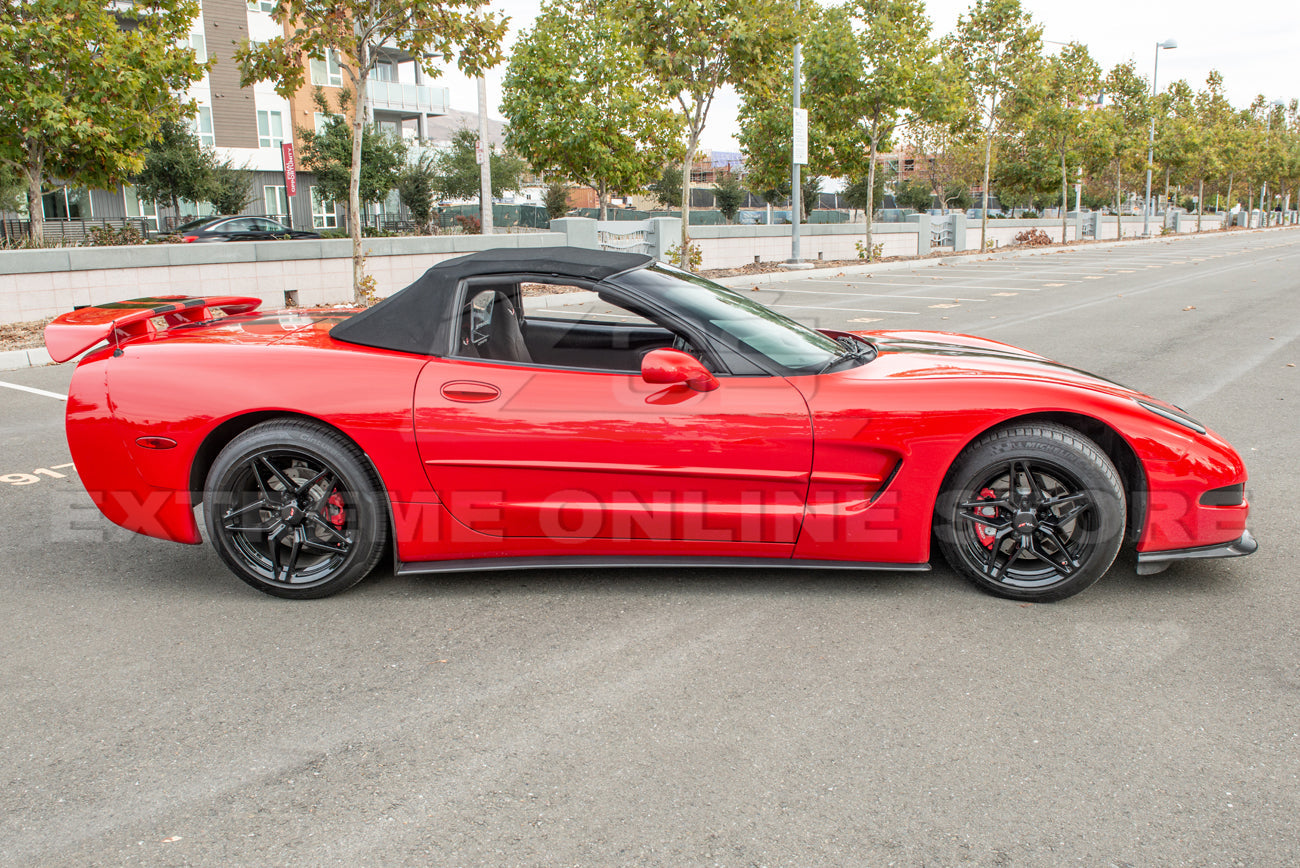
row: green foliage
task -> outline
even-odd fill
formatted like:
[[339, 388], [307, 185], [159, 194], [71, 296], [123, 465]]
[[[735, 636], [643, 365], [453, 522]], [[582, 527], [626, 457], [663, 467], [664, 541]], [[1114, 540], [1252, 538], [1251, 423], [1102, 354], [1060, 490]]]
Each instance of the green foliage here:
[[883, 243], [878, 243], [874, 244], [869, 248], [861, 241], [855, 241], [855, 247], [860, 260], [877, 261], [882, 257], [883, 249]]
[[1009, 113], [1003, 110], [1004, 97], [1022, 87], [1030, 87], [1041, 66], [1041, 27], [1033, 24], [1031, 16], [1021, 8], [1019, 0], [977, 0], [968, 13], [959, 17], [956, 31], [944, 43], [951, 61], [962, 71], [967, 103], [982, 122], [985, 154], [984, 158], [981, 238], [984, 238], [993, 154], [993, 143]]
[[166, 201], [179, 213], [179, 198], [201, 203], [208, 201], [213, 191], [213, 169], [216, 163], [213, 152], [204, 148], [186, 123], [173, 118], [163, 120], [158, 134], [150, 143], [145, 155], [144, 167], [130, 179], [141, 199]]
[[[436, 189], [440, 197], [450, 199], [475, 199], [479, 197], [481, 185], [480, 168], [476, 158], [478, 135], [476, 131], [463, 127], [453, 134], [450, 148], [439, 153], [436, 159], [437, 172]], [[522, 175], [528, 167], [525, 161], [509, 153], [499, 153], [493, 148], [490, 154], [491, 192], [493, 197], [500, 196], [504, 191], [517, 189]]]
[[544, 193], [544, 203], [549, 219], [555, 219], [563, 217], [568, 211], [568, 199], [569, 189], [567, 185], [560, 181], [553, 181], [546, 186]]
[[433, 213], [433, 196], [437, 181], [437, 171], [435, 161], [431, 154], [426, 153], [420, 155], [417, 160], [404, 166], [398, 173], [396, 185], [400, 200], [409, 213], [421, 234], [429, 234], [432, 226]]
[[[866, 212], [875, 213], [876, 156], [888, 145], [896, 127], [906, 115], [929, 120], [954, 114], [955, 96], [938, 61], [938, 47], [930, 38], [930, 26], [922, 0], [849, 0], [843, 5], [826, 11], [807, 48], [807, 100], [816, 134], [810, 145], [827, 171], [843, 176], [868, 178]], [[872, 250], [871, 223], [868, 219], [865, 249]]]
[[723, 172], [713, 189], [716, 206], [728, 223], [734, 220], [737, 212], [746, 199], [746, 191], [744, 186], [732, 172]]
[[0, 167], [21, 176], [27, 187], [33, 239], [38, 246], [43, 240], [43, 213], [40, 196], [44, 179], [52, 177], [86, 187], [111, 187], [143, 168], [143, 152], [165, 119], [185, 117], [192, 108], [176, 98], [205, 72], [190, 49], [180, 47], [200, 10], [198, 0], [141, 0], [123, 9], [95, 0], [9, 0], [0, 16]]
[[[325, 116], [321, 131], [300, 127], [298, 133], [302, 143], [301, 165], [316, 176], [316, 185], [322, 198], [328, 201], [346, 201], [350, 195], [352, 180], [353, 134], [347, 119], [342, 115], [331, 111], [321, 92], [318, 88], [315, 95], [318, 110]], [[399, 174], [405, 164], [406, 145], [398, 137], [378, 131], [373, 125], [365, 125], [361, 141], [359, 182], [357, 187], [358, 199], [362, 205], [382, 201], [397, 184]]]
[[508, 121], [507, 141], [511, 149], [527, 159], [537, 171], [596, 189], [604, 219], [611, 192], [637, 193], [653, 180], [662, 164], [678, 152], [682, 120], [668, 107], [669, 94], [649, 79], [636, 54], [627, 50], [626, 19], [612, 0], [549, 0], [530, 31], [523, 32], [515, 46], [503, 85], [502, 110]]
[[119, 229], [108, 226], [97, 226], [89, 228], [89, 233], [92, 243], [96, 246], [121, 246], [145, 244], [145, 238], [135, 226], [127, 225]]
[[[717, 91], [727, 85], [738, 85], [759, 72], [792, 41], [797, 17], [793, 0], [632, 0], [623, 7], [628, 23], [625, 48], [639, 56], [652, 81], [677, 100], [685, 124], [686, 146], [683, 157], [684, 179], [689, 180], [689, 166], [693, 163], [701, 134]], [[689, 182], [682, 191], [682, 249], [689, 249]]]
[[[362, 107], [366, 86], [381, 46], [418, 58], [427, 73], [435, 77], [434, 61], [452, 62], [463, 72], [473, 77], [496, 65], [502, 58], [501, 41], [506, 29], [506, 19], [484, 12], [488, 0], [278, 0], [272, 15], [285, 29], [285, 34], [257, 44], [246, 40], [235, 53], [244, 87], [259, 81], [274, 81], [277, 92], [287, 98], [302, 88], [308, 59], [323, 60], [328, 49], [338, 53], [352, 107]], [[361, 243], [362, 155], [364, 148], [364, 119], [362, 111], [351, 112], [352, 145], [347, 192], [349, 233], [353, 241], [353, 285], [356, 302], [364, 304], [373, 296], [373, 278], [366, 277]]]
[[667, 165], [661, 172], [659, 180], [649, 184], [648, 189], [657, 203], [665, 208], [679, 207], [682, 200], [682, 169], [680, 165]]
[[684, 257], [680, 246], [674, 245], [665, 252], [667, 262], [688, 271], [694, 272], [698, 270], [702, 263], [702, 252], [696, 244], [687, 248], [689, 254]]
[[211, 169], [210, 188], [205, 198], [219, 214], [239, 214], [255, 197], [253, 186], [254, 173], [246, 170], [233, 167], [229, 162], [215, 164]]
[[902, 181], [895, 185], [894, 198], [899, 208], [908, 208], [918, 212], [924, 212], [928, 211], [933, 200], [933, 193], [928, 184], [923, 181], [915, 180]]

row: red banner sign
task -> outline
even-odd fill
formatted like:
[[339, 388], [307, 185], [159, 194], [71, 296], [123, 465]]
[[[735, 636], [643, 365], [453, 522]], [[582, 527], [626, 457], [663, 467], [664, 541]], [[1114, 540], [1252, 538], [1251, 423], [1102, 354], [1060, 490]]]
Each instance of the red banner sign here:
[[282, 151], [284, 171], [285, 189], [286, 195], [290, 197], [294, 196], [296, 192], [296, 161], [294, 151], [294, 145], [290, 142], [286, 142], [282, 144]]

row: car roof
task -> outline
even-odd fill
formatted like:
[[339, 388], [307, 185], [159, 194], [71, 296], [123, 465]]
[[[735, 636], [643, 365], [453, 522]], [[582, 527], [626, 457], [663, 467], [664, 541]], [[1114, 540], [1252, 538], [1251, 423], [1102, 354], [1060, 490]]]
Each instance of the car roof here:
[[597, 282], [651, 264], [655, 259], [649, 255], [558, 246], [529, 248], [506, 248], [482, 251], [437, 263], [411, 284], [381, 302], [338, 325], [331, 332], [332, 338], [361, 345], [421, 354], [440, 354], [439, 350], [450, 346], [450, 330], [457, 319], [452, 308], [458, 283], [468, 278], [497, 275], [522, 274]]

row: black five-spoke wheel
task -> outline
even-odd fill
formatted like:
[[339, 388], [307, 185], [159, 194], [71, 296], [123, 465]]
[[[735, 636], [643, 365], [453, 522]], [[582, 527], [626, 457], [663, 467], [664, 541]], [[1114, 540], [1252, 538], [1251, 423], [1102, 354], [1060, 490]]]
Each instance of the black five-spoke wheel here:
[[1125, 523], [1125, 502], [1122, 484], [1113, 464], [1097, 446], [1077, 431], [1051, 423], [1001, 429], [979, 439], [964, 451], [950, 472], [936, 509], [936, 531], [942, 551], [952, 567], [991, 593], [1016, 599], [1044, 602], [1067, 598], [1092, 584], [1110, 568], [1122, 541]]
[[377, 493], [379, 485], [360, 450], [340, 434], [322, 426], [298, 420], [276, 420], [254, 426], [233, 439], [220, 454], [209, 473], [204, 498], [206, 525], [215, 549], [236, 575], [260, 590], [278, 596], [296, 598], [323, 597], [343, 590], [364, 578], [380, 558], [387, 540], [387, 525]]

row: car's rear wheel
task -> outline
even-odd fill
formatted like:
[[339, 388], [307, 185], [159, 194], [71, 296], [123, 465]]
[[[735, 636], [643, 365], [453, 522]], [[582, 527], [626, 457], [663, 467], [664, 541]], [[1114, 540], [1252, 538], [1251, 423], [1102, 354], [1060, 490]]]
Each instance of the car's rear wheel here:
[[1079, 432], [1061, 425], [1045, 423], [1004, 428], [980, 437], [961, 454], [949, 474], [936, 506], [935, 529], [941, 550], [951, 566], [981, 588], [998, 596], [1037, 602], [1056, 601], [1078, 593], [1097, 581], [1112, 565], [1124, 536], [1126, 507], [1123, 486], [1113, 463], [1095, 444]]
[[244, 581], [265, 593], [288, 598], [319, 598], [343, 591], [363, 579], [381, 558], [388, 539], [388, 525], [380, 494], [380, 485], [360, 449], [336, 431], [314, 423], [297, 420], [273, 420], [256, 425], [234, 438], [219, 454], [208, 475], [203, 498], [206, 526], [213, 546], [232, 571]]

